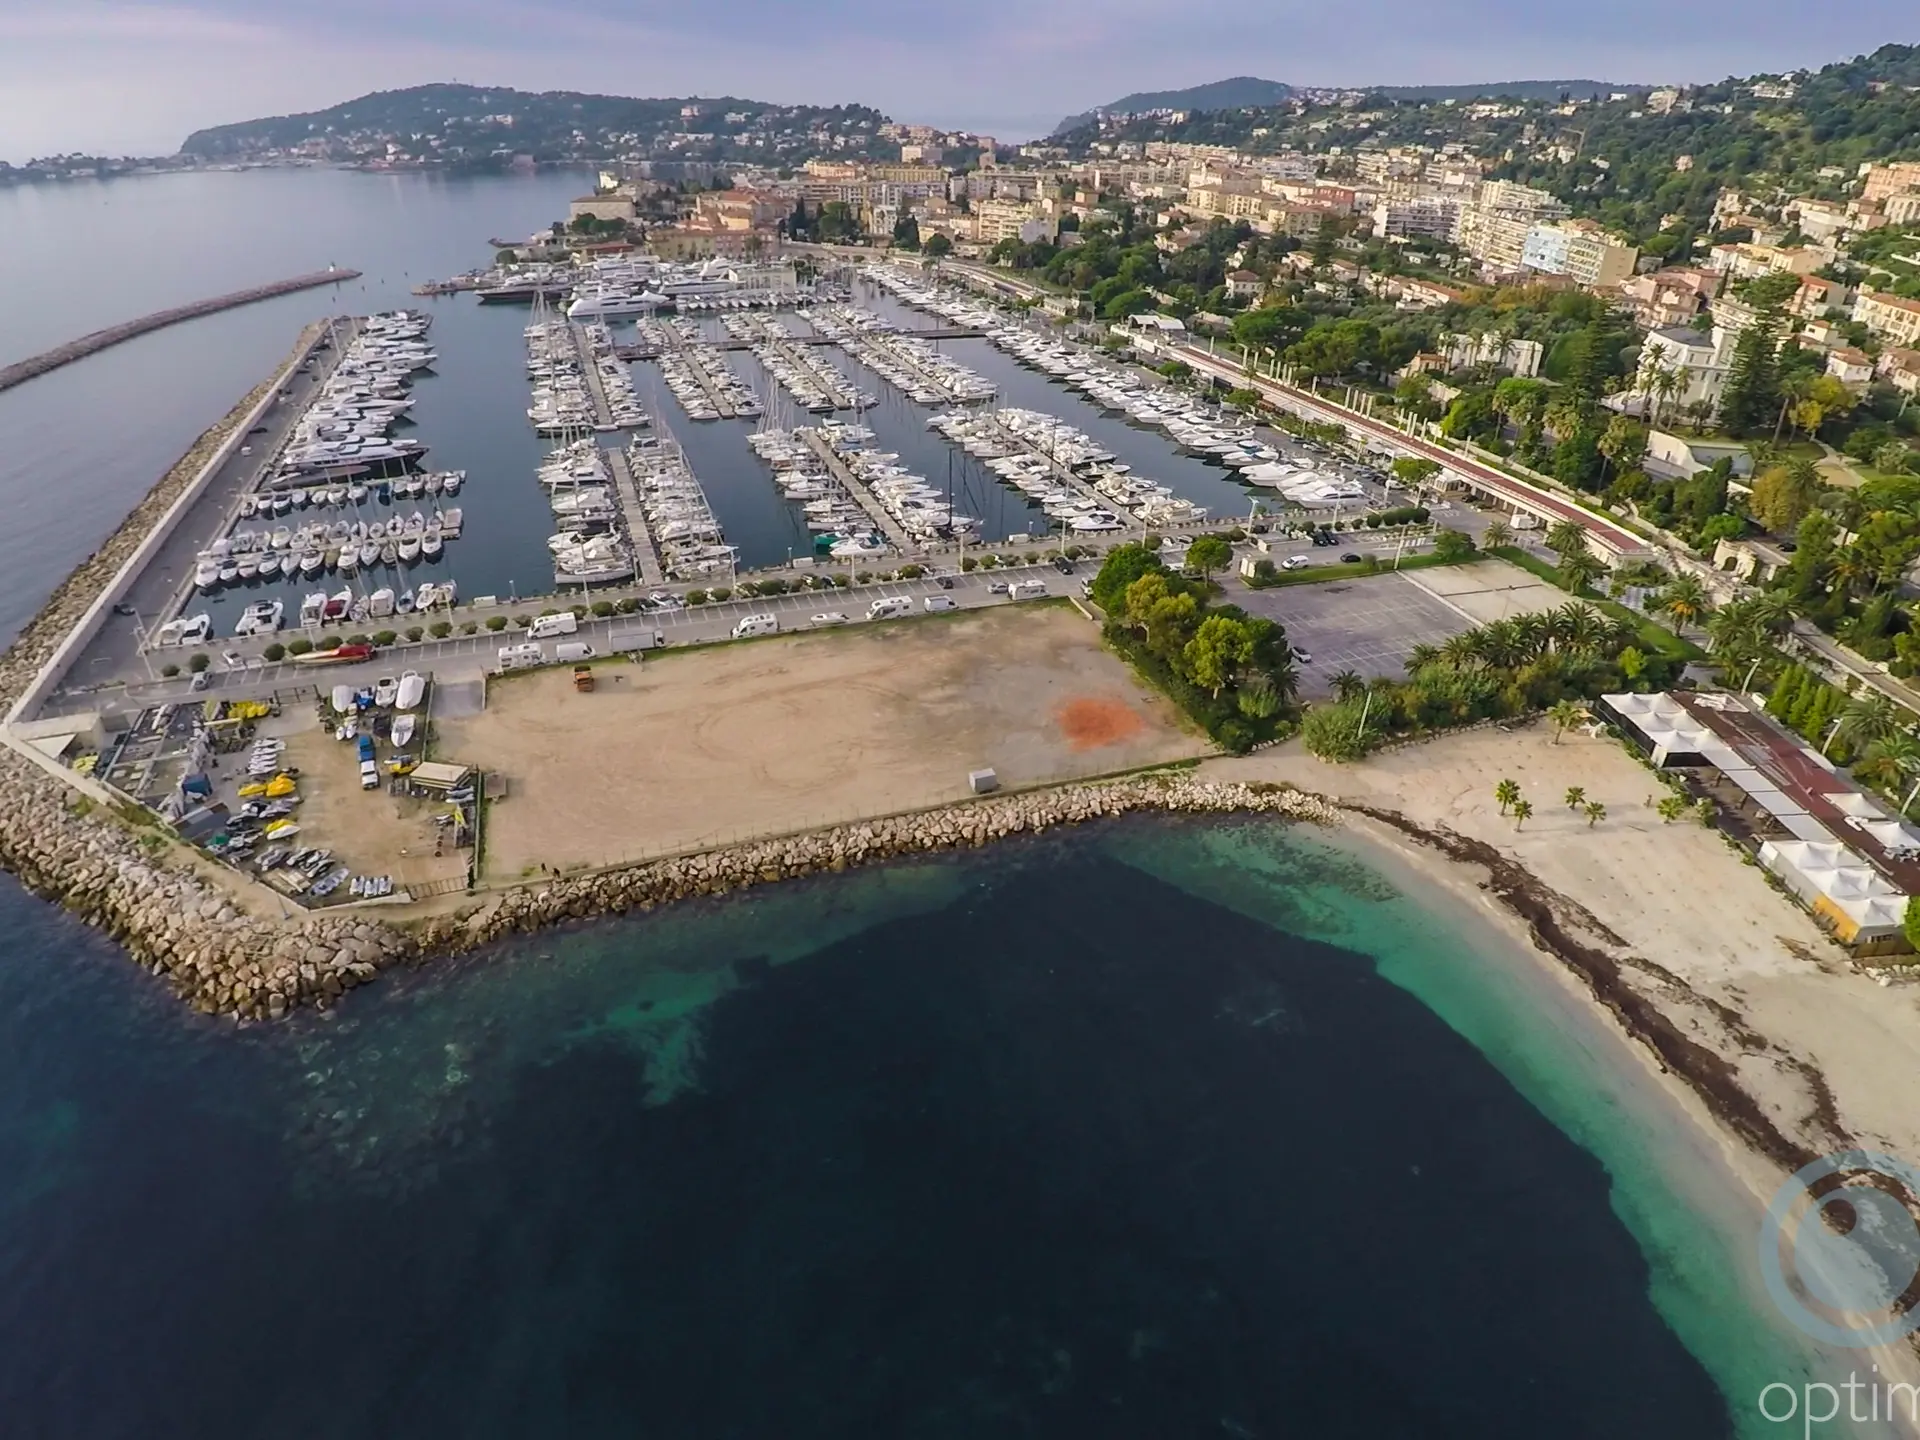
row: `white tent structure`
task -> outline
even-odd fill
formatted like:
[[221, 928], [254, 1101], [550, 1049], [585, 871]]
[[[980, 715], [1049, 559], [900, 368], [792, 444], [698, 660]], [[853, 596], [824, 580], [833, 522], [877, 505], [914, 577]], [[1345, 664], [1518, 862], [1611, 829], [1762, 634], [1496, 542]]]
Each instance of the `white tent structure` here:
[[1854, 944], [1887, 938], [1901, 933], [1908, 898], [1849, 848], [1835, 841], [1786, 840], [1762, 843], [1758, 859], [1800, 897], [1816, 916], [1830, 925], [1842, 943]]

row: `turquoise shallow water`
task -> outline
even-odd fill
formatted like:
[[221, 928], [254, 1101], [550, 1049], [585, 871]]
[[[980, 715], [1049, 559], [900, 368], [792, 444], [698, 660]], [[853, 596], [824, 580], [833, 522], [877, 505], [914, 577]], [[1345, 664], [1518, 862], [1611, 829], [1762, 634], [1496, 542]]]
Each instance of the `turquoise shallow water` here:
[[1323, 1435], [1763, 1435], [1727, 1399], [1810, 1363], [1745, 1302], [1733, 1223], [1671, 1182], [1658, 1096], [1472, 916], [1311, 835], [1253, 826], [1126, 822], [968, 855], [809, 882], [528, 939], [375, 986], [334, 1016], [241, 1033], [183, 1017], [105, 944], [16, 897], [23, 945], [0, 983], [0, 1396], [10, 1435]]

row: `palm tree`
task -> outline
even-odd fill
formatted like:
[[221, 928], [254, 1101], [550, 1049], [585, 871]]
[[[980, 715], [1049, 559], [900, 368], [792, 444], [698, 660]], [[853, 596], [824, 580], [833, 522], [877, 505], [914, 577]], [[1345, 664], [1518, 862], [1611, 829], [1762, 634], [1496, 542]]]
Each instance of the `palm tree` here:
[[1461, 666], [1481, 658], [1479, 647], [1479, 638], [1476, 630], [1468, 630], [1452, 636], [1440, 646], [1441, 657], [1450, 663]]
[[[1558, 744], [1565, 730], [1582, 722], [1587, 716], [1587, 710], [1578, 703], [1570, 700], [1562, 700], [1550, 707], [1546, 715], [1555, 727], [1554, 743]], [[1579, 792], [1577, 787], [1569, 788], [1567, 804], [1573, 806], [1578, 803], [1573, 797]]]
[[1366, 689], [1365, 680], [1353, 669], [1346, 669], [1333, 676], [1330, 682], [1339, 700], [1343, 702], [1359, 697]]
[[1875, 568], [1865, 547], [1856, 542], [1842, 547], [1835, 551], [1830, 562], [1832, 579], [1837, 587], [1850, 594], [1856, 592], [1875, 578]]
[[1903, 731], [1903, 722], [1909, 718], [1887, 696], [1874, 692], [1848, 702], [1840, 715], [1837, 735], [1852, 746], [1861, 747]]
[[1526, 819], [1531, 817], [1533, 810], [1531, 803], [1524, 799], [1517, 799], [1511, 807], [1511, 813], [1516, 823], [1516, 830], [1520, 829]]
[[1511, 624], [1521, 660], [1536, 658], [1549, 650], [1554, 639], [1553, 623], [1549, 615], [1541, 612], [1529, 612], [1512, 618]]
[[1565, 803], [1569, 809], [1578, 810], [1586, 803], [1586, 793], [1583, 787], [1575, 785], [1567, 787], [1564, 797]]
[[1411, 676], [1442, 658], [1439, 646], [1424, 643], [1411, 646], [1404, 663], [1405, 672]]
[[1698, 621], [1711, 604], [1704, 583], [1692, 573], [1682, 573], [1673, 577], [1655, 598], [1654, 608], [1657, 613], [1667, 615], [1683, 628]]
[[1517, 782], [1510, 778], [1502, 778], [1494, 788], [1494, 796], [1499, 804], [1501, 814], [1505, 815], [1511, 806], [1521, 802], [1521, 793]]
[[1563, 520], [1554, 524], [1548, 531], [1545, 538], [1546, 547], [1563, 558], [1569, 554], [1586, 551], [1586, 529], [1575, 520]]
[[1596, 801], [1585, 803], [1584, 812], [1587, 818], [1590, 830], [1596, 822], [1606, 817], [1606, 806], [1602, 803]]
[[1577, 594], [1586, 589], [1592, 581], [1605, 572], [1606, 567], [1598, 558], [1585, 550], [1564, 555], [1560, 568], [1560, 572], [1570, 591]]
[[1890, 791], [1904, 784], [1920, 769], [1920, 741], [1906, 731], [1897, 731], [1874, 739], [1868, 744], [1852, 769], [1856, 778]]
[[1687, 803], [1684, 797], [1676, 794], [1669, 794], [1657, 802], [1656, 809], [1664, 823], [1671, 823], [1681, 817], [1686, 811]]
[[1505, 519], [1496, 518], [1488, 524], [1483, 535], [1483, 544], [1486, 549], [1496, 549], [1511, 545], [1513, 540], [1513, 530]]

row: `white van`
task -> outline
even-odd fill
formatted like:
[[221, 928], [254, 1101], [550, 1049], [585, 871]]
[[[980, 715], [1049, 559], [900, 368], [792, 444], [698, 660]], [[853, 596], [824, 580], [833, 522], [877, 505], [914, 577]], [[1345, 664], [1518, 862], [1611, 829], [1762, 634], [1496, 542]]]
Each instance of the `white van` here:
[[1043, 596], [1047, 594], [1047, 588], [1044, 582], [1037, 580], [1015, 582], [1010, 588], [1010, 598], [1015, 600], [1032, 596]]
[[537, 617], [529, 624], [528, 639], [536, 640], [574, 634], [578, 629], [578, 620], [570, 611], [556, 614]]
[[928, 596], [923, 601], [923, 607], [927, 613], [937, 613], [958, 610], [958, 603], [951, 595], [941, 594]]
[[502, 647], [498, 651], [498, 668], [501, 673], [544, 665], [546, 658], [544, 647], [536, 643], [523, 643]]
[[870, 620], [893, 618], [910, 614], [912, 607], [911, 598], [904, 596], [892, 596], [876, 599], [869, 605], [868, 616]]
[[556, 645], [554, 652], [555, 662], [568, 663], [584, 661], [595, 658], [596, 652], [590, 644], [579, 642], [566, 642]]
[[732, 638], [749, 638], [779, 633], [779, 624], [777, 616], [771, 613], [744, 615], [731, 629]]

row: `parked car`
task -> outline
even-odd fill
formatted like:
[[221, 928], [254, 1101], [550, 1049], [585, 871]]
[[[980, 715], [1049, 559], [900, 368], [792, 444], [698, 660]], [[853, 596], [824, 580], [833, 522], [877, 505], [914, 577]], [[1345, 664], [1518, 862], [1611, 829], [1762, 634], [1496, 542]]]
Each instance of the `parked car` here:
[[1354, 552], [1348, 552], [1340, 557], [1342, 563], [1351, 564], [1357, 564], [1362, 563], [1364, 557]]
[[988, 594], [1009, 594], [1010, 587], [1007, 581], [993, 581], [988, 584]]
[[1282, 563], [1280, 569], [1290, 571], [1307, 568], [1312, 563], [1309, 557], [1298, 555], [1294, 555], [1286, 558]]
[[954, 583], [952, 577], [944, 575], [934, 577], [936, 583], [942, 590], [951, 590]]
[[1073, 561], [1063, 555], [1054, 558], [1052, 562], [1054, 568], [1062, 574], [1069, 575], [1075, 573], [1075, 567]]
[[1291, 651], [1292, 658], [1296, 664], [1311, 664], [1313, 659], [1311, 653], [1297, 646], [1292, 646]]
[[847, 624], [850, 618], [843, 612], [834, 611], [815, 614], [810, 619], [810, 626], [818, 628]]

